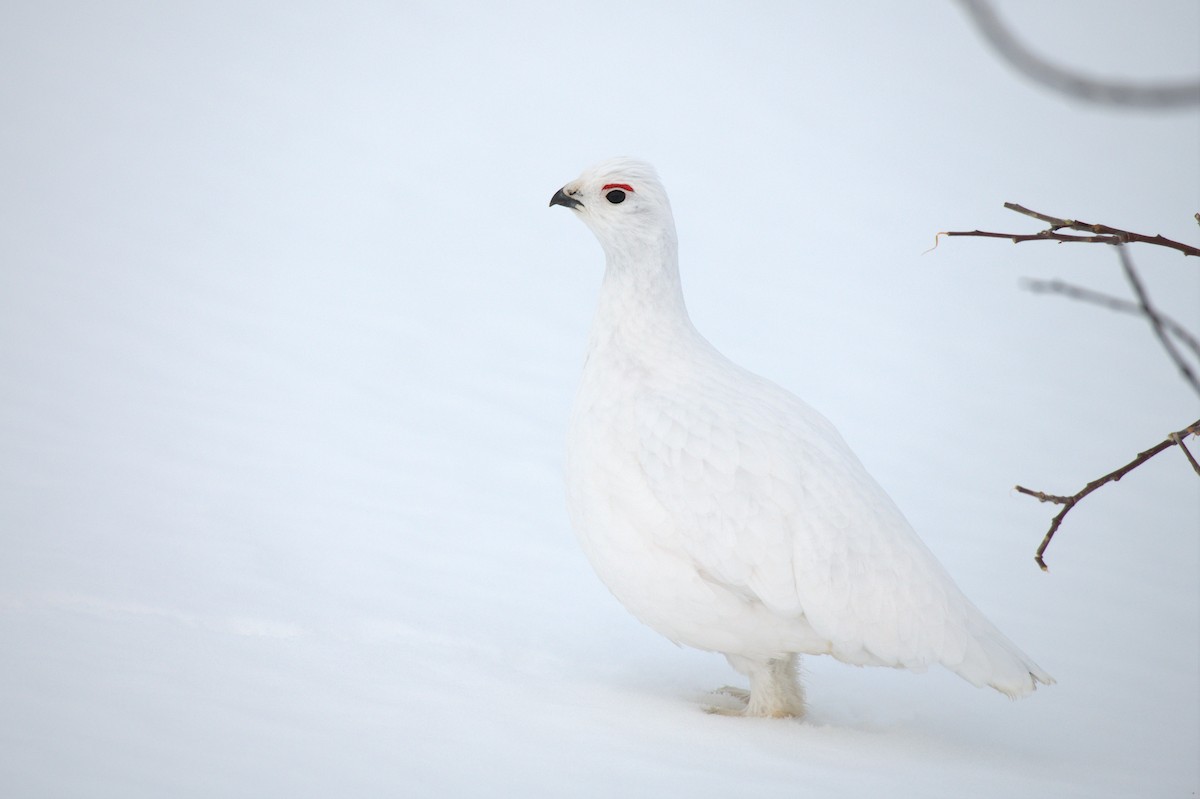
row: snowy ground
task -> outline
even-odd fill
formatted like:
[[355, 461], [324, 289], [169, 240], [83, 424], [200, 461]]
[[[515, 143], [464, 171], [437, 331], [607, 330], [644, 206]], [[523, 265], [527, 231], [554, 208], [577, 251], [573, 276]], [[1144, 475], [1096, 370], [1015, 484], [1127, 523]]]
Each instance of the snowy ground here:
[[[1197, 241], [1200, 113], [1122, 113], [1069, 103], [1023, 82], [989, 54], [953, 4], [514, 4], [268, 3], [8, 3], [0, 11], [0, 795], [7, 797], [601, 796], [1190, 796], [1200, 787], [1200, 481], [1172, 451], [1076, 508], [1039, 573], [1031, 557], [1053, 511], [1011, 491], [1014, 482], [1067, 493], [1196, 418], [1196, 403], [1140, 320], [1019, 290], [1019, 276], [1059, 277], [1126, 294], [1111, 250], [956, 238], [926, 254], [938, 229], [1037, 229], [1001, 202]], [[940, 672], [918, 675], [808, 660], [811, 721], [732, 720], [699, 712], [707, 691], [736, 678], [720, 656], [678, 649], [630, 619], [592, 576], [567, 527], [560, 484], [561, 444], [602, 263], [591, 235], [547, 198], [589, 162], [626, 152], [655, 161], [672, 194], [682, 242], [685, 287], [696, 323], [727, 354], [804, 396], [834, 420], [976, 603], [1060, 681], [1017, 704]], [[1195, 3], [1013, 3], [999, 6], [1035, 47], [1093, 74], [1147, 79], [1200, 73]], [[1196, 326], [1200, 266], [1144, 247], [1133, 252], [1163, 309]]]

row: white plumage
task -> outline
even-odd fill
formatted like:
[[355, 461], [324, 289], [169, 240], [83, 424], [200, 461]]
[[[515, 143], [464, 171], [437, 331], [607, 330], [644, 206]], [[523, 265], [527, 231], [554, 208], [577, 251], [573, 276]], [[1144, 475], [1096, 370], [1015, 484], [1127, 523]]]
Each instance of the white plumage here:
[[750, 678], [750, 693], [730, 691], [746, 700], [747, 715], [801, 716], [805, 704], [796, 673], [798, 654], [829, 654], [847, 663], [923, 669], [939, 663], [977, 686], [987, 685], [1016, 698], [1054, 680], [1004, 636], [967, 599], [827, 420], [793, 395], [722, 357], [694, 328], [685, 309], [678, 272], [676, 234], [668, 199], [651, 166], [631, 159], [611, 159], [589, 169], [554, 195], [551, 204], [571, 207], [596, 235], [606, 253], [606, 269], [568, 439], [567, 492], [571, 522], [595, 570], [614, 595], [640, 620], [677, 643], [725, 654], [732, 666]]

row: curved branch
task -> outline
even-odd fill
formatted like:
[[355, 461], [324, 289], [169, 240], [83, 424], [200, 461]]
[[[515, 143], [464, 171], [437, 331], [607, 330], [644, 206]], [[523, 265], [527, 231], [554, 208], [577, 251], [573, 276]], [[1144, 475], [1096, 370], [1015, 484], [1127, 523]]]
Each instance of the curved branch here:
[[1096, 79], [1058, 66], [1033, 53], [1003, 24], [987, 0], [959, 0], [979, 31], [995, 51], [1015, 69], [1034, 81], [1061, 94], [1089, 102], [1114, 106], [1160, 109], [1173, 108], [1200, 104], [1200, 81], [1185, 81], [1140, 84]]
[[1196, 472], [1200, 475], [1200, 465], [1183, 443], [1187, 436], [1200, 434], [1200, 419], [1182, 430], [1170, 434], [1161, 442], [1137, 455], [1132, 461], [1109, 473], [1088, 483], [1080, 491], [1070, 496], [1053, 495], [1016, 485], [1015, 490], [1044, 502], [1061, 505], [1062, 509], [1053, 518], [1049, 529], [1035, 555], [1035, 560], [1043, 571], [1049, 571], [1043, 556], [1053, 537], [1061, 525], [1066, 515], [1085, 497], [1099, 488], [1109, 483], [1118, 481], [1128, 473], [1163, 451], [1173, 446], [1179, 446]]

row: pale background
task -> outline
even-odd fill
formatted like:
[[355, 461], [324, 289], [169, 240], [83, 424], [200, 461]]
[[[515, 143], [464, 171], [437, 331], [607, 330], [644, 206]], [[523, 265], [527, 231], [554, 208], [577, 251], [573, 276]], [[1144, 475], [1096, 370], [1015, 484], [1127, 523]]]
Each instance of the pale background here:
[[[0, 9], [0, 791], [5, 797], [532, 796], [1190, 796], [1200, 785], [1200, 481], [1173, 450], [1072, 511], [1041, 574], [1031, 558], [1054, 509], [1012, 492], [1015, 483], [1067, 494], [1196, 418], [1197, 404], [1141, 320], [1020, 290], [1020, 276], [1059, 277], [1128, 297], [1114, 252], [1102, 247], [953, 238], [927, 253], [939, 229], [1037, 230], [1002, 202], [1196, 242], [1200, 191], [1200, 112], [1121, 112], [1069, 101], [1024, 81], [989, 52], [956, 4], [924, 3], [109, 3], [6, 1]], [[737, 678], [719, 656], [676, 648], [630, 618], [593, 577], [567, 526], [561, 488], [562, 439], [602, 267], [601, 251], [585, 228], [547, 199], [590, 162], [624, 153], [654, 161], [669, 188], [680, 230], [685, 289], [696, 324], [725, 353], [803, 396], [833, 420], [975, 602], [1060, 682], [1017, 704], [941, 672], [916, 675], [808, 659], [809, 723], [714, 718], [699, 711], [706, 691]], [[1200, 73], [1196, 2], [1002, 2], [997, 8], [1033, 49], [1089, 74], [1126, 79], [1183, 78]], [[1138, 246], [1132, 252], [1162, 309], [1197, 327], [1200, 260]]]

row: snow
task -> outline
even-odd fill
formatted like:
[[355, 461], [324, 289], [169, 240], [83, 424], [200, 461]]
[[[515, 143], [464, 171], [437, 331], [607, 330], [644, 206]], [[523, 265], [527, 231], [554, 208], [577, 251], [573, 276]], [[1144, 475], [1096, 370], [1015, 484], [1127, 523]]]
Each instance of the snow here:
[[[1025, 83], [987, 52], [954, 5], [752, 6], [516, 4], [497, 16], [484, 4], [217, 4], [7, 4], [0, 21], [0, 601], [0, 794], [17, 797], [440, 795], [1078, 796], [1185, 795], [1200, 788], [1200, 485], [1178, 452], [1168, 452], [1073, 510], [1039, 573], [1031, 556], [1054, 510], [1011, 491], [1013, 483], [1067, 493], [1196, 418], [1196, 403], [1141, 320], [1019, 290], [1019, 276], [1051, 276], [1126, 295], [1115, 256], [1100, 248], [951, 239], [926, 254], [938, 229], [1036, 230], [1002, 201], [1195, 242], [1200, 166], [1197, 112], [1119, 113], [1068, 102]], [[809, 723], [711, 717], [698, 710], [708, 691], [737, 678], [719, 656], [676, 648], [630, 618], [593, 577], [567, 527], [561, 485], [562, 441], [603, 262], [587, 230], [545, 207], [550, 194], [591, 161], [624, 152], [653, 161], [668, 185], [680, 230], [684, 287], [696, 326], [730, 357], [796, 392], [832, 419], [970, 597], [1059, 683], [1015, 704], [939, 671], [917, 676], [808, 658]], [[1001, 10], [1042, 51], [1095, 74], [1149, 78], [1200, 73], [1195, 5], [1003, 3]], [[1197, 327], [1198, 268], [1179, 255], [1140, 247], [1132, 253], [1163, 310]]]

